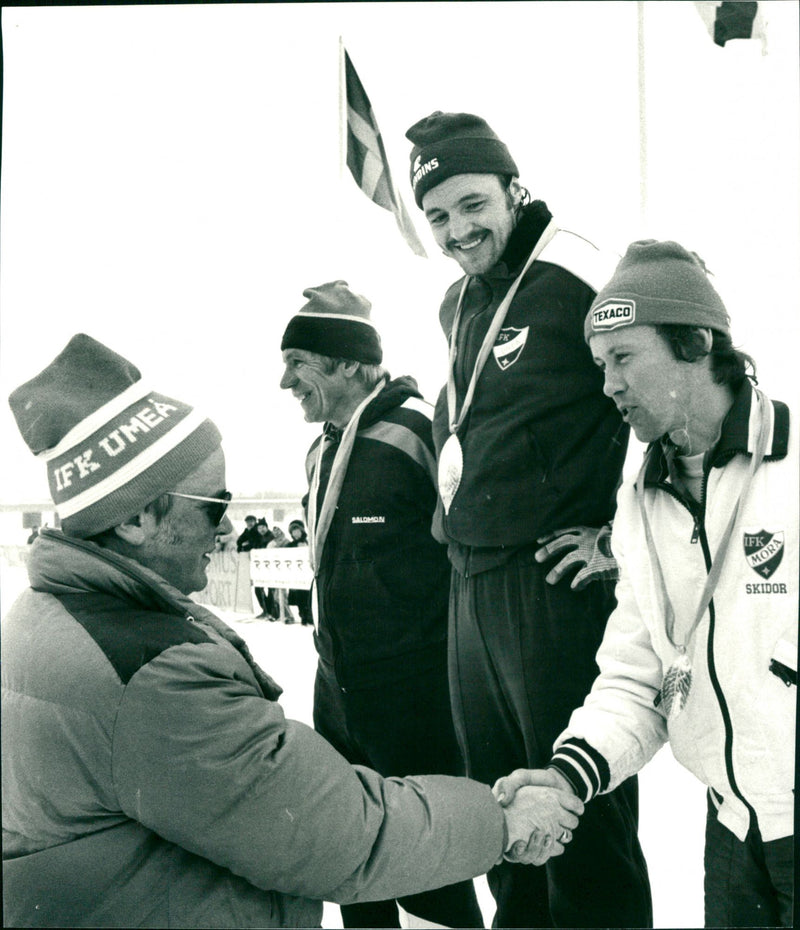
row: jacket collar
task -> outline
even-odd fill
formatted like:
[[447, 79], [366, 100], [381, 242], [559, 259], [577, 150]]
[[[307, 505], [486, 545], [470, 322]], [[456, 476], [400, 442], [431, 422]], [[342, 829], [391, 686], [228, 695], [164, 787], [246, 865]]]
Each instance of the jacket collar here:
[[56, 595], [70, 593], [104, 593], [133, 602], [148, 609], [182, 616], [188, 619], [201, 621], [213, 629], [241, 653], [268, 699], [277, 700], [283, 690], [255, 661], [245, 641], [229, 626], [211, 611], [180, 592], [155, 572], [133, 560], [89, 541], [64, 536], [60, 530], [43, 529], [32, 547], [28, 562], [30, 582], [34, 589]]
[[517, 223], [512, 231], [505, 249], [498, 263], [483, 276], [487, 279], [504, 278], [515, 275], [528, 257], [552, 218], [552, 215], [544, 202], [539, 199], [522, 207]]
[[[705, 469], [724, 467], [736, 454], [752, 456], [757, 444], [759, 423], [754, 402], [755, 392], [749, 378], [745, 380], [734, 396], [734, 401], [723, 422], [719, 440], [707, 456]], [[788, 408], [783, 402], [768, 400], [773, 405], [774, 419], [773, 429], [764, 458], [770, 461], [778, 460], [786, 456], [788, 448], [790, 417]], [[645, 485], [649, 486], [665, 482], [669, 473], [668, 462], [672, 444], [667, 435], [649, 445], [646, 454]]]
[[157, 574], [134, 560], [89, 541], [65, 536], [60, 530], [45, 528], [40, 533], [40, 537], [32, 547], [28, 562], [28, 569], [31, 586], [35, 589], [55, 594], [85, 592], [105, 593], [135, 602], [146, 608], [177, 614], [185, 614], [188, 605], [195, 605]]
[[330, 422], [326, 421], [323, 426], [323, 434], [331, 443], [338, 444], [341, 440], [342, 435], [344, 430]]
[[[372, 425], [384, 416], [387, 410], [394, 409], [410, 397], [422, 398], [416, 380], [409, 376], [401, 376], [387, 382], [386, 386], [371, 402], [363, 411], [359, 423], [359, 431]], [[323, 426], [323, 435], [333, 443], [339, 443], [344, 430], [326, 421]]]

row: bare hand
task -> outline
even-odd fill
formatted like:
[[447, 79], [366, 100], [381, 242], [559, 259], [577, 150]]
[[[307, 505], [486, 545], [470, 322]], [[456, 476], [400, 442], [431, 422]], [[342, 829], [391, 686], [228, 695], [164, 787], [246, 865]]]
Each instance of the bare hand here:
[[558, 530], [536, 540], [543, 546], [535, 552], [535, 560], [541, 563], [557, 556], [563, 556], [547, 575], [545, 580], [550, 584], [556, 584], [571, 570], [579, 568], [569, 586], [574, 590], [581, 590], [593, 581], [600, 580], [616, 581], [619, 576], [618, 567], [610, 549], [610, 540], [611, 530], [609, 524], [599, 528], [577, 526]]
[[525, 769], [521, 768], [513, 771], [510, 775], [499, 778], [491, 790], [500, 804], [505, 807], [513, 801], [517, 790], [525, 786], [545, 786], [565, 791], [571, 794], [575, 793], [569, 781], [556, 768], [534, 769]]
[[504, 808], [508, 833], [508, 843], [504, 858], [512, 862], [541, 865], [553, 856], [563, 854], [565, 845], [572, 839], [572, 832], [577, 826], [584, 807], [581, 801], [572, 793], [544, 786], [522, 786], [516, 792], [514, 798]]

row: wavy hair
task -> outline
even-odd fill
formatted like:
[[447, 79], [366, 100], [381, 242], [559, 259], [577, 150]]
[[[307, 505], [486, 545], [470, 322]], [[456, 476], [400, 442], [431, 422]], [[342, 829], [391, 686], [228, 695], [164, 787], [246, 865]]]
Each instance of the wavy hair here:
[[[389, 377], [389, 373], [382, 365], [357, 362], [358, 367], [355, 376], [355, 380], [368, 390], [374, 388], [381, 379]], [[328, 356], [321, 356], [324, 361], [324, 366], [325, 373], [329, 374], [334, 371], [339, 364], [352, 364], [354, 360], [350, 359], [336, 358]]]
[[657, 324], [655, 330], [666, 339], [675, 358], [680, 361], [693, 362], [707, 355], [710, 359], [712, 376], [716, 383], [729, 385], [736, 390], [747, 377], [757, 385], [756, 364], [751, 356], [734, 347], [730, 335], [716, 330], [712, 330], [712, 343], [710, 351], [707, 346], [703, 327], [699, 327], [681, 324]]

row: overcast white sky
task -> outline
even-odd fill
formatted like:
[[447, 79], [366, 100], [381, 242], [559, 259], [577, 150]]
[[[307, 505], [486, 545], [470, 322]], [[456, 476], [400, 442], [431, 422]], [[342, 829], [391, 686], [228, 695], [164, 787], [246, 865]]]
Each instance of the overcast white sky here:
[[[733, 316], [734, 337], [760, 361], [763, 387], [779, 395], [797, 395], [798, 295], [800, 291], [798, 5], [794, 0], [762, 1], [768, 39], [715, 46], [691, 1], [645, 0], [647, 202], [640, 203], [637, 3], [558, 0], [554, 2], [320, 3], [3, 8], [4, 83], [0, 234], [0, 438], [4, 448], [1, 501], [47, 496], [44, 468], [23, 445], [4, 401], [10, 391], [48, 363], [76, 331], [88, 332], [137, 364], [156, 388], [206, 409], [224, 432], [230, 488], [238, 492], [302, 489], [304, 452], [316, 429], [303, 424], [296, 402], [279, 390], [281, 333], [307, 287], [340, 277], [371, 299], [392, 374], [414, 374], [432, 401], [445, 377], [446, 347], [437, 322], [438, 302], [459, 268], [438, 253], [407, 186], [408, 126], [434, 109], [471, 111], [484, 116], [508, 145], [532, 194], [545, 200], [563, 225], [618, 251], [642, 235], [677, 239], [704, 257]], [[375, 110], [398, 184], [431, 257], [414, 257], [386, 212], [371, 203], [339, 168], [338, 36], [342, 36]]]

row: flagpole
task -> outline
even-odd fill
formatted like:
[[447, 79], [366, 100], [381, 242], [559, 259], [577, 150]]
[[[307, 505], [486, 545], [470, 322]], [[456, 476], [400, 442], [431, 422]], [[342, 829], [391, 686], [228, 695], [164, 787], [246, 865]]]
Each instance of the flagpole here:
[[639, 217], [640, 235], [646, 235], [647, 211], [648, 207], [647, 190], [648, 185], [647, 166], [647, 152], [648, 144], [646, 110], [645, 55], [644, 0], [637, 1], [638, 74], [637, 78], [638, 88], [639, 134]]

